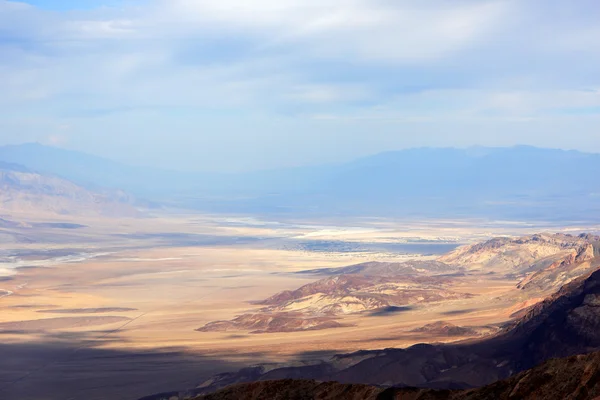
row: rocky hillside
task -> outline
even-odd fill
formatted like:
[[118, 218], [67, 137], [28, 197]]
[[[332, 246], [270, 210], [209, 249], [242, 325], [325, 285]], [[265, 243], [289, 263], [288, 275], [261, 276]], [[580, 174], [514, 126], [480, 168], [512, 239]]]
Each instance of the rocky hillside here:
[[412, 330], [411, 332], [441, 336], [475, 336], [478, 334], [477, 330], [470, 327], [461, 327], [446, 321], [437, 321]]
[[[392, 305], [402, 305], [436, 301], [447, 299], [465, 298], [469, 296], [443, 289], [444, 279], [405, 277], [398, 279], [384, 277], [353, 275], [340, 275], [330, 277], [305, 285], [294, 291], [285, 291], [277, 294], [263, 301], [262, 303], [280, 309], [312, 309], [319, 312], [338, 314], [369, 310]], [[350, 304], [357, 304], [356, 308]]]
[[[578, 277], [586, 275], [600, 266], [600, 261], [594, 257], [598, 251], [599, 238], [591, 235], [537, 234], [518, 238], [496, 238], [483, 243], [462, 247], [436, 260], [415, 260], [404, 262], [370, 262], [338, 268], [327, 268], [300, 272], [320, 279], [293, 290], [286, 290], [254, 304], [264, 307], [236, 316], [230, 320], [213, 321], [197, 330], [201, 332], [230, 331], [245, 331], [250, 333], [285, 332], [336, 328], [348, 326], [338, 319], [348, 314], [372, 312], [400, 307], [407, 307], [472, 298], [472, 293], [454, 290], [450, 287], [463, 277], [492, 273], [496, 276], [515, 281], [516, 291], [510, 295], [527, 305], [530, 299], [539, 299], [549, 295]], [[517, 316], [525, 313], [523, 306], [515, 310]]]
[[385, 309], [391, 307], [403, 306], [469, 298], [470, 294], [453, 291], [443, 287], [449, 279], [441, 277], [398, 276], [396, 277], [348, 274], [331, 276], [303, 286], [293, 291], [283, 291], [257, 303], [264, 306], [256, 312], [240, 315], [229, 321], [213, 321], [198, 329], [201, 332], [244, 330], [251, 333], [282, 332], [336, 328], [345, 325], [335, 320], [335, 316]]
[[92, 191], [60, 177], [36, 172], [15, 164], [0, 163], [0, 210], [5, 213], [18, 212], [35, 212], [70, 215], [134, 216], [138, 214], [135, 199], [123, 192], [114, 190], [106, 191]]
[[455, 266], [463, 266], [472, 269], [482, 269], [486, 271], [510, 271], [517, 274], [532, 272], [561, 265], [567, 265], [588, 260], [594, 257], [594, 247], [588, 235], [575, 236], [560, 234], [537, 234], [518, 238], [497, 238], [481, 243], [461, 247], [439, 258], [438, 261]]
[[[348, 314], [371, 312], [399, 307], [405, 307], [472, 298], [472, 293], [454, 290], [450, 286], [465, 276], [490, 273], [515, 281], [515, 288], [523, 290], [510, 294], [526, 305], [530, 299], [542, 298], [554, 292], [564, 285], [598, 268], [600, 264], [595, 256], [598, 251], [598, 238], [590, 235], [538, 234], [517, 238], [496, 238], [483, 243], [462, 247], [436, 260], [416, 260], [404, 262], [370, 262], [344, 267], [302, 271], [301, 274], [325, 277], [293, 290], [286, 290], [256, 303], [264, 307], [224, 321], [213, 321], [197, 330], [201, 332], [228, 331], [245, 331], [250, 333], [281, 332], [337, 328], [347, 325], [335, 319]], [[522, 307], [514, 311], [523, 313]]]
[[591, 274], [572, 281], [557, 293], [534, 307], [523, 317], [498, 335], [477, 341], [443, 345], [417, 345], [404, 349], [389, 349], [337, 355], [325, 362], [299, 367], [264, 368], [260, 365], [238, 373], [220, 374], [195, 390], [210, 392], [224, 386], [249, 380], [266, 380], [290, 378], [314, 379], [324, 381], [332, 380], [344, 383], [358, 383], [389, 386], [393, 385], [438, 388], [461, 388], [478, 387], [513, 375], [549, 359], [600, 350], [600, 269]]
[[328, 316], [311, 316], [305, 313], [299, 312], [271, 312], [266, 311], [254, 313], [242, 314], [228, 321], [213, 321], [196, 330], [200, 332], [222, 332], [243, 330], [253, 334], [263, 333], [303, 331], [329, 329], [343, 327], [348, 325], [338, 322], [334, 317]]
[[345, 384], [334, 382], [319, 382], [312, 380], [290, 380], [266, 381], [235, 385], [212, 394], [196, 397], [195, 400], [231, 400], [286, 399], [293, 400], [318, 399], [381, 400], [385, 399], [410, 400], [506, 400], [510, 399], [529, 400], [550, 399], [573, 400], [596, 400], [600, 398], [600, 352], [591, 354], [551, 360], [539, 366], [506, 379], [478, 389], [464, 390], [447, 390], [388, 388], [358, 384]]
[[547, 293], [556, 291], [573, 280], [598, 268], [600, 264], [595, 258], [599, 251], [599, 237], [587, 234], [576, 236], [561, 234], [537, 234], [518, 238], [496, 238], [482, 243], [461, 247], [439, 258], [438, 261], [458, 267], [462, 267], [470, 271], [477, 271], [500, 274], [508, 278], [519, 280], [517, 287], [530, 292]]

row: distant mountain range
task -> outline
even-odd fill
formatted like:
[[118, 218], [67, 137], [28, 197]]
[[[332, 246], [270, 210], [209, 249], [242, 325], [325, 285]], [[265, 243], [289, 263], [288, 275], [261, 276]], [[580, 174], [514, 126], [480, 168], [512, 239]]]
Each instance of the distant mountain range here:
[[197, 177], [193, 174], [166, 171], [152, 168], [131, 166], [93, 155], [34, 143], [29, 144], [0, 146], [0, 161], [21, 165], [40, 173], [47, 173], [55, 175], [89, 188], [104, 188], [121, 189], [140, 196], [156, 196], [192, 184]]
[[51, 174], [34, 172], [26, 167], [12, 163], [0, 162], [0, 213], [47, 213], [65, 215], [137, 216], [138, 212], [135, 199], [123, 191], [107, 189], [99, 191], [93, 191], [60, 177]]
[[524, 220], [589, 220], [600, 216], [600, 186], [597, 179], [600, 174], [600, 154], [596, 154], [521, 146], [506, 148], [421, 148], [382, 153], [344, 164], [294, 168], [234, 174], [182, 172], [130, 166], [87, 154], [34, 144], [0, 147], [0, 161], [19, 164], [36, 171], [55, 174], [89, 188], [119, 188], [143, 198], [162, 201], [173, 205], [206, 211], [269, 214], [316, 215], [417, 216], [442, 217], [452, 216], [509, 218]]

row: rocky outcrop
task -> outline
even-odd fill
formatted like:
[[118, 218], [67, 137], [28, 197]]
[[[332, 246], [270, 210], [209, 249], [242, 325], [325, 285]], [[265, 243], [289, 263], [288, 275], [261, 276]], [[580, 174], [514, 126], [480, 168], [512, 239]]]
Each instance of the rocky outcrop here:
[[[305, 368], [286, 367], [269, 369], [259, 376], [257, 380], [279, 379], [288, 377], [338, 381], [344, 383], [357, 383], [392, 386], [397, 385], [436, 388], [465, 388], [481, 386], [513, 375], [549, 359], [600, 350], [600, 270], [571, 282], [554, 295], [530, 309], [525, 316], [496, 336], [471, 342], [442, 345], [417, 345], [404, 349], [389, 349], [337, 355], [317, 367]], [[239, 374], [222, 374], [217, 384], [203, 388], [207, 393], [228, 384], [239, 382]]]
[[[403, 278], [396, 278], [354, 275], [340, 275], [327, 278], [305, 285], [294, 291], [285, 291], [277, 294], [259, 303], [282, 310], [291, 308], [310, 309], [315, 312], [344, 313], [371, 310], [383, 307], [415, 304], [454, 299], [469, 298], [468, 294], [454, 292], [443, 288], [444, 279], [423, 279], [407, 277]], [[354, 310], [350, 308], [346, 312], [343, 307], [338, 307], [340, 312], [336, 312], [335, 303], [343, 303], [349, 301], [362, 304]]]
[[293, 291], [283, 291], [257, 303], [265, 306], [257, 311], [240, 315], [229, 321], [213, 321], [198, 329], [199, 332], [216, 331], [245, 330], [254, 333], [326, 329], [347, 326], [335, 320], [335, 316], [378, 310], [385, 310], [393, 307], [469, 298], [470, 294], [455, 292], [442, 287], [446, 280], [441, 278], [405, 277], [392, 277], [349, 275], [339, 275], [322, 279], [303, 286]]
[[438, 261], [451, 265], [474, 269], [511, 271], [517, 274], [535, 272], [539, 270], [557, 268], [590, 260], [594, 257], [594, 247], [592, 243], [596, 238], [589, 235], [574, 236], [565, 234], [537, 234], [518, 238], [497, 238], [481, 243], [461, 247], [439, 258]]
[[314, 330], [328, 329], [349, 326], [349, 325], [340, 323], [331, 317], [311, 317], [301, 313], [294, 312], [288, 313], [276, 313], [272, 314], [268, 313], [244, 314], [237, 317], [229, 321], [214, 321], [197, 330], [201, 332], [218, 332], [244, 330], [255, 333], [292, 332]]
[[[483, 243], [460, 248], [434, 261], [428, 260], [416, 260], [404, 262], [369, 262], [346, 267], [304, 271], [302, 273], [326, 277], [292, 290], [286, 290], [255, 303], [264, 307], [238, 316], [228, 321], [213, 321], [198, 329], [200, 332], [242, 330], [254, 333], [325, 329], [344, 326], [334, 318], [348, 314], [365, 312], [469, 298], [470, 294], [450, 290], [445, 286], [464, 275], [482, 273], [477, 269], [491, 269], [515, 280], [516, 287], [528, 293], [514, 295], [525, 305], [530, 300], [544, 297], [575, 279], [600, 267], [600, 261], [594, 258], [599, 238], [591, 235], [576, 236], [560, 234], [540, 234], [517, 238], [496, 238]], [[520, 315], [527, 312], [517, 308], [514, 315]]]
[[422, 327], [414, 329], [410, 332], [423, 333], [431, 335], [440, 336], [478, 336], [478, 331], [470, 327], [461, 327], [445, 321], [438, 321], [433, 323], [427, 324]]
[[557, 293], [544, 301], [531, 308], [529, 312], [500, 338], [520, 345], [520, 356], [516, 364], [519, 369], [529, 368], [534, 365], [551, 357], [557, 357], [592, 351], [600, 348], [600, 269], [587, 277], [577, 279], [566, 285]]

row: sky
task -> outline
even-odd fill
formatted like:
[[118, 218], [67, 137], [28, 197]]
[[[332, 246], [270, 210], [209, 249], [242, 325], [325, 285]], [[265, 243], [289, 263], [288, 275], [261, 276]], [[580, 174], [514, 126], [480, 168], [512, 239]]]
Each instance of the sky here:
[[596, 0], [562, 1], [410, 0], [34, 0], [23, 2], [0, 0], [0, 144], [38, 142], [100, 155], [129, 163], [185, 170], [236, 171], [341, 162], [383, 151], [424, 146], [506, 146], [521, 144], [600, 152], [600, 3]]

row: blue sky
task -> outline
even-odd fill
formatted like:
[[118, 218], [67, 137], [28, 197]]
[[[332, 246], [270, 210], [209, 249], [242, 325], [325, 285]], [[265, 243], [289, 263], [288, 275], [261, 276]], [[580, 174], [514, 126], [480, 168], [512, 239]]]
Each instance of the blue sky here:
[[242, 170], [337, 162], [383, 151], [418, 146], [498, 146], [525, 144], [600, 152], [600, 4], [594, 0], [571, 2], [551, 0], [512, 1], [380, 0], [126, 0], [40, 0], [24, 2], [0, 1], [0, 144], [34, 141], [90, 152], [127, 162], [193, 170]]
[[102, 7], [118, 7], [125, 3], [117, 0], [107, 0], [103, 1], [95, 0], [35, 0], [23, 2], [41, 9], [60, 11], [79, 10], [90, 10]]

